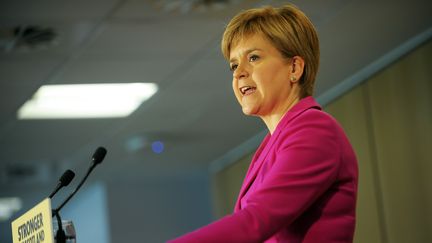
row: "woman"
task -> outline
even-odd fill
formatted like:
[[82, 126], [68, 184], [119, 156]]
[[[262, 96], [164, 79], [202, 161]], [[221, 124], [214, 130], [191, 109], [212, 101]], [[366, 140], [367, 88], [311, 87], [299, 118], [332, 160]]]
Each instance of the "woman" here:
[[222, 42], [222, 51], [233, 72], [233, 91], [245, 114], [260, 117], [267, 126], [269, 133], [255, 153], [240, 192], [233, 214], [175, 240], [173, 242], [338, 242], [352, 242], [355, 225], [355, 211], [357, 187], [357, 162], [351, 146], [342, 129], [332, 117], [323, 112], [312, 96], [315, 78], [319, 63], [319, 43], [315, 29], [307, 17], [297, 8], [291, 5], [278, 8], [266, 7], [244, 11], [233, 18], [226, 28]]

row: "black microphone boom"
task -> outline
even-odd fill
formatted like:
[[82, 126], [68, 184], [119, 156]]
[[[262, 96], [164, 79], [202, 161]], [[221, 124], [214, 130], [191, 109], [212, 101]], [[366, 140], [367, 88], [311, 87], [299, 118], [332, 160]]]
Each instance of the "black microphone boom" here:
[[96, 166], [97, 165], [101, 163], [105, 157], [107, 150], [103, 147], [99, 147], [95, 152], [93, 155], [92, 159], [92, 163], [88, 170], [86, 174], [77, 187], [66, 199], [57, 209], [53, 210], [53, 216], [57, 215], [58, 213], [64, 206], [75, 194], [80, 188], [86, 180], [89, 175]]
[[56, 187], [52, 193], [50, 194], [49, 198], [51, 198], [63, 187], [67, 186], [71, 182], [75, 175], [75, 173], [71, 170], [66, 170], [63, 174], [59, 179], [59, 181]]

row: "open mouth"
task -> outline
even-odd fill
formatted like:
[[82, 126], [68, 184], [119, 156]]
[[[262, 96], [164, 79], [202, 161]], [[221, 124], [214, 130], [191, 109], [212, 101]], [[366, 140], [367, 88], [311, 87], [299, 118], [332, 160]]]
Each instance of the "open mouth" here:
[[256, 87], [248, 86], [244, 86], [239, 89], [243, 96], [244, 95], [248, 95], [252, 93], [256, 90]]

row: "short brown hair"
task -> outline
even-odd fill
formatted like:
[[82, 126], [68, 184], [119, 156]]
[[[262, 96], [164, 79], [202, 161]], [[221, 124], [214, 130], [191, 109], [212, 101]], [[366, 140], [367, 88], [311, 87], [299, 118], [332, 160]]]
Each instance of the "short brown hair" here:
[[231, 48], [241, 40], [239, 39], [246, 38], [253, 34], [261, 34], [267, 38], [284, 57], [289, 58], [296, 56], [302, 57], [305, 61], [305, 65], [303, 74], [300, 78], [301, 94], [302, 98], [313, 94], [314, 84], [319, 65], [319, 40], [315, 29], [312, 23], [304, 13], [294, 5], [289, 4], [278, 8], [267, 6], [260, 8], [245, 10], [236, 15], [228, 24], [224, 32], [221, 45], [222, 52], [225, 58], [229, 60]]

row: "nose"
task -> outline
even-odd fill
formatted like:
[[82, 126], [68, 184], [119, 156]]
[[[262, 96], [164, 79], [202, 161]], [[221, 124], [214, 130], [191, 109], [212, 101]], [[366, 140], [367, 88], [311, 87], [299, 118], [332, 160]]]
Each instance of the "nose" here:
[[246, 67], [244, 66], [246, 65], [239, 64], [238, 65], [233, 74], [233, 77], [238, 80], [245, 78], [247, 78], [249, 74]]

